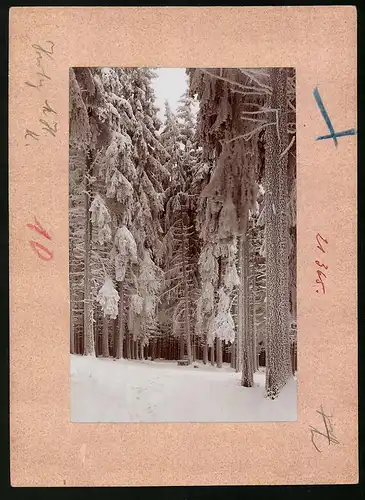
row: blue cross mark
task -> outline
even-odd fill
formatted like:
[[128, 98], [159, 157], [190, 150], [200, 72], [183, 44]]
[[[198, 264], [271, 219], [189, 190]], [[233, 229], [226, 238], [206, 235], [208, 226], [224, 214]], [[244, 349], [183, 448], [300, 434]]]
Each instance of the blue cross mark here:
[[350, 129], [343, 131], [339, 132], [335, 132], [334, 128], [326, 110], [319, 92], [317, 86], [313, 92], [313, 94], [315, 99], [323, 117], [328, 127], [330, 134], [328, 135], [320, 136], [316, 138], [316, 141], [320, 140], [329, 139], [333, 139], [336, 147], [337, 147], [338, 143], [337, 138], [345, 136], [353, 135], [357, 134], [355, 129]]

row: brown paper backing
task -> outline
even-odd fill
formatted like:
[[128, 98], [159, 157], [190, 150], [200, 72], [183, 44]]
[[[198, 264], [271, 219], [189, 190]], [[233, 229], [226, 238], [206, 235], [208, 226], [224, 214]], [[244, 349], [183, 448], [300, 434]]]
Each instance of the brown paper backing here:
[[[12, 8], [10, 12], [10, 151], [9, 180], [10, 212], [10, 315], [11, 483], [15, 486], [246, 485], [357, 483], [358, 479], [357, 416], [356, 176], [357, 136], [341, 137], [337, 149], [332, 140], [314, 141], [317, 136], [329, 133], [312, 95], [317, 85], [336, 131], [356, 127], [356, 11], [354, 7], [334, 6], [330, 7], [212, 8], [193, 7], [131, 8]], [[297, 74], [298, 341], [298, 421], [289, 423], [186, 424], [74, 424], [70, 422], [69, 388], [68, 194], [68, 79], [71, 66], [241, 67], [295, 66]], [[59, 130], [55, 138], [43, 135], [38, 144], [25, 147], [25, 129], [37, 127], [44, 98], [58, 111]], [[46, 40], [54, 41], [54, 61], [43, 60], [52, 79], [41, 92], [24, 84], [36, 75], [36, 54], [31, 44], [44, 44]], [[322, 406], [331, 415], [339, 445], [318, 441], [323, 451], [317, 453], [311, 441], [310, 425], [323, 430], [323, 422], [316, 411]], [[325, 295], [316, 293], [316, 260], [321, 256], [315, 238], [318, 232], [329, 241], [323, 258], [328, 266]], [[38, 258], [28, 242], [34, 238], [54, 251], [54, 260], [47, 262]], [[25, 226], [36, 216], [51, 235], [51, 243]]]

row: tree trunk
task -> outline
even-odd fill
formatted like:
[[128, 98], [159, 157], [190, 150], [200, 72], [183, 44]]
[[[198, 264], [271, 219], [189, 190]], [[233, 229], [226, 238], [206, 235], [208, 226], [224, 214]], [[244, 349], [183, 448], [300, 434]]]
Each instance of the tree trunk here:
[[248, 274], [248, 316], [249, 326], [248, 330], [249, 334], [249, 340], [251, 348], [252, 372], [253, 374], [256, 370], [256, 349], [255, 326], [254, 308], [255, 280], [254, 250], [253, 243], [254, 221], [252, 218], [249, 225], [248, 238], [248, 257], [249, 261]]
[[252, 358], [253, 354], [252, 345], [252, 338], [249, 315], [249, 241], [247, 235], [243, 242], [242, 249], [243, 265], [241, 271], [241, 278], [243, 281], [243, 325], [243, 360], [241, 384], [246, 387], [253, 387], [253, 362]]
[[217, 366], [218, 368], [222, 368], [222, 340], [217, 338], [216, 342], [217, 358]]
[[207, 338], [204, 339], [203, 357], [203, 363], [206, 364], [208, 363], [208, 345]]
[[161, 341], [160, 358], [162, 359], [166, 359], [165, 356], [165, 337], [163, 336], [161, 337]]
[[131, 337], [132, 337], [130, 333], [128, 333], [127, 338], [127, 346], [126, 344], [127, 350], [127, 359], [131, 359], [132, 354], [131, 351]]
[[187, 352], [188, 363], [191, 364], [192, 362], [191, 337], [190, 312], [190, 301], [189, 286], [187, 272], [187, 264], [186, 262], [188, 250], [188, 244], [186, 241], [185, 226], [184, 219], [184, 215], [185, 214], [181, 213], [182, 227], [182, 268], [184, 287], [184, 302], [185, 306], [184, 311], [184, 332], [186, 336]]
[[75, 352], [75, 335], [74, 324], [73, 305], [72, 300], [70, 300], [70, 351], [73, 355]]
[[140, 359], [140, 343], [137, 339], [136, 344], [136, 354], [135, 359], [138, 360]]
[[158, 339], [157, 337], [157, 356], [156, 354], [157, 359], [160, 359], [161, 357], [161, 346], [162, 340], [160, 336]]
[[168, 359], [168, 351], [169, 343], [168, 339], [166, 335], [164, 335], [164, 339], [163, 346], [164, 346], [163, 353], [163, 359]]
[[[231, 311], [232, 309], [232, 316], [234, 320], [235, 330], [235, 337], [231, 345], [230, 351], [231, 359], [231, 368], [236, 369], [237, 347], [237, 342], [238, 320], [238, 313], [237, 315], [238, 307], [238, 293], [236, 289], [233, 294], [236, 294], [236, 300], [234, 300], [233, 299]], [[238, 259], [236, 263], [236, 266], [239, 273], [239, 251], [238, 254]], [[237, 241], [238, 249], [239, 247], [240, 239], [238, 237]]]
[[215, 366], [214, 351], [214, 340], [210, 348], [210, 357], [211, 365], [214, 366]]
[[116, 356], [118, 359], [124, 357], [123, 350], [124, 338], [125, 334], [124, 311], [124, 286], [123, 282], [119, 282], [119, 296], [118, 313], [119, 327], [117, 347], [116, 352]]
[[119, 342], [118, 321], [117, 318], [114, 318], [112, 322], [112, 328], [113, 348], [111, 354], [115, 359], [117, 355], [118, 344]]
[[100, 321], [99, 314], [100, 310], [97, 310], [95, 316], [94, 314], [95, 319], [94, 330], [94, 338], [95, 352], [95, 356], [98, 357], [100, 356], [99, 341], [99, 319]]
[[109, 320], [107, 316], [103, 316], [103, 321], [102, 342], [102, 353], [103, 357], [109, 357]]
[[195, 333], [192, 337], [192, 361], [195, 362], [196, 360], [196, 337]]
[[92, 159], [91, 152], [88, 152], [86, 159], [85, 192], [85, 223], [86, 223], [84, 239], [84, 355], [95, 355], [95, 349], [93, 333], [93, 318], [92, 301], [91, 278], [90, 260], [91, 248], [91, 231], [90, 202], [90, 189], [89, 176], [91, 175], [92, 165]]
[[231, 346], [231, 361], [230, 366], [235, 369], [236, 367], [236, 362], [235, 358], [236, 350], [236, 339]]
[[243, 267], [244, 269], [243, 258], [243, 238], [242, 236], [238, 238], [238, 265], [240, 281], [237, 298], [237, 321], [236, 344], [236, 351], [235, 355], [236, 365], [236, 372], [241, 372], [242, 370], [243, 353], [242, 350], [243, 337], [244, 333], [244, 287], [245, 285]]
[[182, 330], [180, 334], [179, 349], [179, 359], [184, 359], [185, 346], [184, 337], [184, 333]]
[[250, 318], [252, 341], [252, 352], [253, 372], [258, 371], [257, 340], [256, 321], [256, 276], [257, 272], [256, 261], [256, 256], [254, 244], [254, 240], [256, 235], [256, 224], [254, 217], [251, 222], [251, 227], [249, 240], [250, 260], [250, 278], [251, 282], [250, 293]]
[[152, 338], [151, 341], [152, 346], [151, 347], [151, 360], [154, 361], [156, 357], [156, 342], [155, 338]]
[[296, 366], [296, 347], [295, 343], [292, 343], [291, 347], [292, 355], [292, 375], [295, 376]]
[[256, 273], [255, 264], [252, 267], [252, 294], [251, 292], [252, 298], [252, 324], [253, 346], [253, 371], [256, 372], [258, 371], [258, 365], [257, 346], [257, 342], [256, 319]]
[[[69, 280], [70, 286], [69, 285], [70, 301], [70, 311], [69, 309], [70, 315], [70, 353], [75, 353], [75, 338], [74, 315], [74, 296], [72, 287], [72, 283], [71, 276], [70, 277], [70, 282]], [[73, 268], [72, 264], [74, 259], [74, 247], [73, 242], [71, 236], [70, 239], [70, 258], [69, 256], [70, 262], [69, 269], [70, 273], [73, 272]]]
[[273, 68], [269, 70], [272, 90], [270, 101], [270, 108], [278, 110], [278, 127], [270, 126], [266, 128], [265, 179], [265, 226], [267, 273], [267, 309], [266, 332], [267, 341], [266, 364], [266, 394], [272, 399], [276, 397], [291, 375], [290, 345], [289, 338], [289, 282], [287, 205], [288, 201], [288, 179], [287, 175], [288, 153], [282, 154], [288, 146], [287, 121], [287, 69]]
[[140, 346], [140, 360], [144, 360], [144, 347], [141, 341]]

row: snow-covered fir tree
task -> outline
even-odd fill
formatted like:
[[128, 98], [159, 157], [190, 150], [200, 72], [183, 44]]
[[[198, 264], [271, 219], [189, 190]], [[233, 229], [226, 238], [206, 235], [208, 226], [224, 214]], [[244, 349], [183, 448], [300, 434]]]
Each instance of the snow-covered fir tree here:
[[[238, 236], [238, 243], [240, 284], [238, 293], [237, 316], [236, 356], [242, 363], [242, 385], [253, 386], [253, 339], [249, 308], [249, 267], [250, 235], [249, 214], [255, 209], [260, 171], [260, 143], [264, 130], [265, 157], [264, 168], [265, 172], [266, 248], [271, 247], [267, 259], [267, 296], [266, 339], [267, 393], [269, 397], [276, 397], [288, 378], [290, 370], [289, 348], [288, 243], [288, 151], [291, 145], [288, 141], [287, 116], [293, 106], [287, 87], [288, 74], [286, 69], [280, 70], [277, 77], [276, 69], [262, 70], [222, 69], [189, 69], [191, 94], [196, 95], [200, 102], [198, 121], [198, 130], [206, 158], [213, 159], [215, 165], [210, 181], [201, 193], [217, 205], [206, 235], [215, 234], [218, 239]], [[273, 242], [274, 234], [281, 235], [279, 241]], [[280, 319], [276, 313], [280, 301]], [[275, 205], [279, 216], [274, 215]]]
[[194, 327], [196, 320], [196, 305], [198, 289], [197, 262], [197, 236], [194, 223], [195, 211], [195, 198], [191, 191], [193, 170], [195, 159], [193, 117], [188, 104], [184, 101], [178, 110], [179, 121], [166, 102], [165, 107], [165, 123], [161, 135], [161, 139], [170, 157], [167, 166], [169, 173], [169, 185], [165, 192], [166, 199], [165, 212], [165, 233], [163, 249], [163, 258], [165, 270], [165, 282], [162, 296], [166, 307], [166, 314], [172, 319], [169, 323], [173, 334], [179, 338], [179, 355], [182, 360], [186, 352], [189, 364], [196, 356], [195, 331]]

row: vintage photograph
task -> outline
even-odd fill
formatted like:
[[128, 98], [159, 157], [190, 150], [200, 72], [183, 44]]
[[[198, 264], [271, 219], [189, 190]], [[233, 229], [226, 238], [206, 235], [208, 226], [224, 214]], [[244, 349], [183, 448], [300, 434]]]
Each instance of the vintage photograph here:
[[268, 422], [297, 420], [296, 227], [296, 77], [294, 68], [213, 68], [73, 67], [69, 75], [69, 279], [70, 301], [70, 389], [72, 422]]

